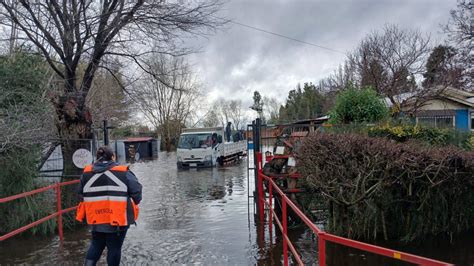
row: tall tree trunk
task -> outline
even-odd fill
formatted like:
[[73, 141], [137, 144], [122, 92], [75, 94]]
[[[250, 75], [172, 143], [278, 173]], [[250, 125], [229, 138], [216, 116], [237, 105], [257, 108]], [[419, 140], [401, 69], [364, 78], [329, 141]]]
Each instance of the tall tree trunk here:
[[[74, 153], [77, 149], [82, 148], [90, 149], [91, 141], [93, 136], [92, 129], [92, 121], [91, 116], [85, 105], [85, 96], [83, 93], [73, 92], [57, 98], [54, 103], [57, 119], [56, 124], [61, 143], [63, 158], [63, 164], [64, 170], [61, 182], [77, 179], [81, 176], [82, 170], [74, 165], [72, 159]], [[62, 188], [62, 207], [67, 208], [76, 205], [78, 201], [77, 186], [71, 185]], [[66, 226], [71, 225], [72, 217], [65, 219]]]

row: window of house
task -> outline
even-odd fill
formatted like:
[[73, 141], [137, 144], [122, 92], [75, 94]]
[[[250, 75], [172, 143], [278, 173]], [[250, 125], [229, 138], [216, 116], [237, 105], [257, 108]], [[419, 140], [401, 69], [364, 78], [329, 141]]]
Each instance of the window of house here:
[[418, 123], [422, 125], [434, 127], [443, 128], [451, 128], [455, 125], [453, 123], [454, 119], [453, 116], [434, 116], [432, 117], [418, 117]]
[[420, 125], [429, 126], [435, 127], [436, 125], [435, 121], [435, 117], [419, 117], [418, 120], [418, 122]]
[[471, 129], [472, 130], [474, 131], [474, 112], [471, 112], [470, 116], [471, 120], [471, 127], [470, 125]]

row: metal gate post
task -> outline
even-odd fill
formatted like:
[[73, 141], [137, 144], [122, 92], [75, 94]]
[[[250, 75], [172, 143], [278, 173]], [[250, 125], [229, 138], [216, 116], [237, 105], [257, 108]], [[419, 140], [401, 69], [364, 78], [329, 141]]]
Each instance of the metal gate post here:
[[262, 153], [258, 151], [257, 156], [257, 161], [258, 169], [257, 167], [258, 177], [258, 207], [260, 222], [263, 224], [265, 222], [264, 217], [264, 203], [265, 199], [264, 194], [263, 180], [262, 173]]
[[255, 121], [252, 121], [252, 131], [253, 151], [253, 157], [254, 181], [254, 189], [253, 193], [254, 199], [254, 204], [256, 204], [257, 206], [257, 212], [258, 214], [258, 199], [259, 201], [257, 190], [258, 186], [258, 182], [257, 159], [257, 152], [255, 139], [257, 138], [256, 125]]
[[61, 196], [61, 187], [59, 183], [57, 183], [56, 186], [57, 204], [57, 211], [58, 215], [57, 219], [58, 225], [58, 230], [60, 241], [63, 241], [63, 232], [62, 215]]

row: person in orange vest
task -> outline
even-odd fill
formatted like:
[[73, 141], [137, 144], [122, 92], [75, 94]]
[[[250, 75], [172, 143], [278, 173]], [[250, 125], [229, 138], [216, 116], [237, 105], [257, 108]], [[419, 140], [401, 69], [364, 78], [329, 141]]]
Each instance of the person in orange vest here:
[[121, 257], [121, 249], [128, 229], [131, 224], [134, 224], [138, 217], [138, 205], [142, 198], [142, 186], [138, 181], [137, 177], [128, 169], [128, 166], [122, 166], [115, 162], [115, 155], [112, 149], [106, 146], [103, 146], [98, 149], [96, 154], [97, 160], [93, 165], [86, 166], [80, 180], [80, 189], [79, 193], [83, 199], [79, 205], [77, 211], [76, 220], [88, 224], [91, 228], [92, 238], [91, 243], [86, 256], [85, 266], [95, 265], [100, 258], [105, 247], [107, 247], [107, 261], [108, 265], [119, 265]]

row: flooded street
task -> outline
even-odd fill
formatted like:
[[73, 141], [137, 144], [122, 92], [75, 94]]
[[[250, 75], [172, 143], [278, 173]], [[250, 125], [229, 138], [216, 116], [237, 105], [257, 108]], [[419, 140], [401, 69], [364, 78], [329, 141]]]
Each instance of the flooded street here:
[[[128, 232], [123, 248], [122, 259], [123, 264], [140, 264], [163, 265], [175, 264], [226, 265], [280, 265], [282, 260], [281, 254], [282, 250], [281, 239], [277, 233], [272, 236], [273, 241], [270, 245], [268, 230], [263, 231], [255, 226], [252, 201], [248, 206], [247, 158], [239, 163], [221, 168], [181, 171], [176, 170], [176, 154], [160, 153], [159, 160], [137, 163], [131, 166], [132, 171], [136, 174], [143, 185], [143, 200], [140, 206], [140, 215], [137, 226], [132, 226]], [[59, 244], [58, 236], [44, 237], [14, 237], [0, 244], [0, 264], [48, 264], [53, 265], [82, 263], [89, 244], [89, 234], [86, 228], [76, 231], [66, 231], [63, 245]], [[394, 260], [371, 256], [358, 252], [328, 245], [328, 265], [406, 265], [394, 264]], [[295, 241], [306, 263], [310, 265], [317, 265], [317, 248], [315, 239], [302, 227], [290, 228], [291, 239]], [[472, 239], [451, 248], [452, 252], [442, 257], [435, 254], [439, 251], [433, 248], [431, 254], [424, 254], [462, 264], [474, 261], [468, 250], [472, 247]], [[250, 178], [250, 191], [253, 191], [253, 179]], [[105, 264], [105, 255], [99, 263]], [[418, 254], [426, 252], [422, 250]]]
[[[143, 200], [140, 206], [140, 215], [136, 227], [132, 225], [127, 234], [123, 249], [122, 262], [128, 264], [142, 263], [163, 264], [255, 264], [257, 260], [257, 251], [253, 215], [248, 216], [247, 181], [247, 164], [245, 160], [238, 164], [226, 167], [184, 171], [176, 170], [176, 153], [161, 153], [158, 160], [134, 164], [130, 167], [143, 185]], [[82, 263], [89, 241], [89, 233], [85, 229], [76, 232], [66, 231], [63, 245], [61, 248], [57, 236], [42, 238], [43, 239], [15, 237], [0, 244], [0, 264], [36, 263], [45, 264]]]

